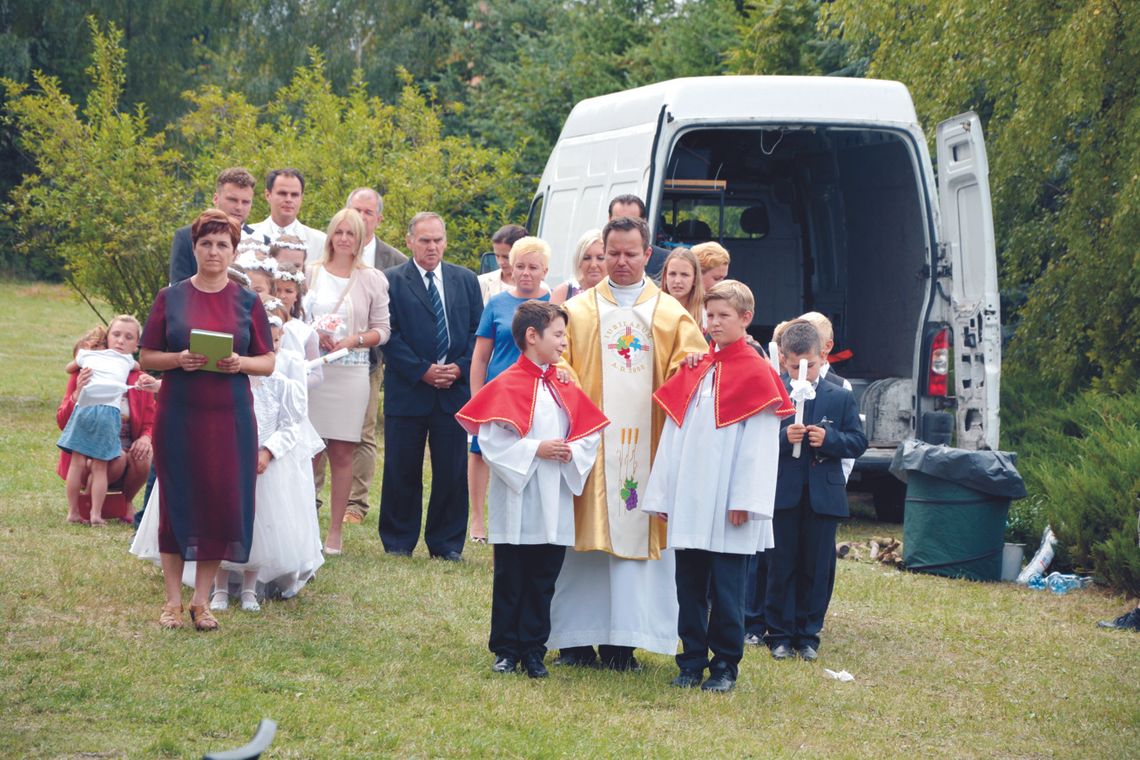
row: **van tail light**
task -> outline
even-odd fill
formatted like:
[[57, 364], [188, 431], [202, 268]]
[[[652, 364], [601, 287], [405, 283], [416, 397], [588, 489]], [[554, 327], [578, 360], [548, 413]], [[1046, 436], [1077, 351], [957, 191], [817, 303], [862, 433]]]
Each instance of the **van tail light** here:
[[942, 328], [935, 333], [931, 339], [926, 391], [927, 395], [946, 397], [948, 393], [948, 385], [950, 354], [949, 337], [949, 328]]

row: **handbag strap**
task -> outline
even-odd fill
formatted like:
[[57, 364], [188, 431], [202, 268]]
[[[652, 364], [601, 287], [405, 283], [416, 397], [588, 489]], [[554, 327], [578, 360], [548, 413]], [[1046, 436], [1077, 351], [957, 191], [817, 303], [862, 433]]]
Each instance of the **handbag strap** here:
[[[349, 292], [355, 284], [358, 268], [354, 266], [348, 280], [348, 282], [330, 313], [335, 313], [339, 311]], [[314, 264], [315, 273], [313, 278], [315, 286], [317, 275], [326, 270], [324, 264]], [[354, 314], [350, 311], [348, 318], [350, 333], [355, 331], [350, 329], [354, 326]]]

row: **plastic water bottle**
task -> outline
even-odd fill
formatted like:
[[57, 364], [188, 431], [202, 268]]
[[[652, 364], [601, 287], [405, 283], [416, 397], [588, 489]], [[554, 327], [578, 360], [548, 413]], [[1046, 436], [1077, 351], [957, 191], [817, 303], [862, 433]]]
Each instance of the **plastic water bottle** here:
[[1039, 573], [1035, 573], [1028, 578], [1026, 584], [1029, 589], [1040, 591], [1046, 588], [1045, 578]]
[[1072, 574], [1062, 574], [1058, 572], [1052, 572], [1045, 580], [1046, 587], [1052, 592], [1057, 595], [1063, 595], [1075, 589], [1079, 589], [1091, 583], [1091, 577], [1085, 578]]

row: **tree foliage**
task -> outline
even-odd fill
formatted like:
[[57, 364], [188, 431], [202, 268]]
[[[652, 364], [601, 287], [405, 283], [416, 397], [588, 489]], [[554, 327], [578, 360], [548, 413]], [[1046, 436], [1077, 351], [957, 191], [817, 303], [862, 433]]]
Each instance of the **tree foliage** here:
[[1111, 0], [1062, 0], [1050, 3], [992, 3], [985, 0], [835, 0], [826, 19], [847, 44], [870, 60], [869, 75], [903, 81], [910, 88], [923, 123], [930, 125], [967, 108], [979, 112], [985, 123], [1004, 293], [1012, 294], [1016, 332], [1006, 357], [1015, 368], [1040, 374], [1063, 391], [1088, 385], [1113, 390], [1134, 389], [1140, 372], [1140, 212], [1140, 102], [1136, 98], [1140, 56], [1140, 15], [1133, 4]]
[[[106, 300], [114, 310], [144, 315], [165, 277], [173, 230], [208, 206], [217, 172], [228, 165], [245, 165], [259, 175], [276, 166], [298, 166], [307, 177], [301, 218], [321, 229], [355, 186], [370, 185], [386, 193], [385, 220], [377, 234], [399, 244], [407, 221], [417, 210], [436, 209], [448, 222], [450, 259], [472, 262], [499, 221], [518, 213], [514, 206], [522, 192], [507, 154], [474, 144], [469, 138], [443, 135], [441, 109], [408, 81], [392, 105], [367, 94], [364, 81], [357, 79], [346, 96], [334, 93], [318, 52], [277, 95], [270, 107], [261, 112], [240, 96], [211, 85], [185, 94], [191, 110], [170, 129], [149, 136], [145, 112], [119, 113], [125, 74], [121, 34], [113, 24], [103, 33], [92, 22], [94, 45], [90, 98], [80, 113], [53, 78], [37, 73], [34, 88], [5, 79], [10, 117], [18, 132], [21, 149], [31, 157], [36, 168], [13, 193], [7, 216], [19, 235], [19, 247], [27, 256], [58, 256], [69, 280], [85, 298]], [[263, 198], [256, 198], [253, 220], [268, 213]]]

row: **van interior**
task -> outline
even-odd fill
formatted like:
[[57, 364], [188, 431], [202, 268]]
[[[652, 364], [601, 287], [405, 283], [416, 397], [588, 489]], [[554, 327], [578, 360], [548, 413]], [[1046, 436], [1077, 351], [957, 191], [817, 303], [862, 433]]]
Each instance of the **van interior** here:
[[[836, 352], [850, 351], [852, 357], [834, 367], [851, 381], [866, 413], [868, 387], [877, 381], [896, 380], [893, 391], [880, 383], [874, 392], [906, 396], [902, 406], [912, 408], [915, 340], [928, 296], [924, 271], [927, 266], [927, 216], [915, 156], [901, 134], [885, 130], [802, 126], [789, 127], [692, 129], [676, 139], [660, 186], [663, 201], [656, 232], [657, 242], [667, 248], [717, 240], [731, 253], [730, 276], [749, 284], [758, 302], [750, 332], [765, 346], [777, 324], [812, 309], [827, 315], [834, 325]], [[910, 435], [910, 420], [879, 420], [868, 414], [868, 434], [874, 443], [892, 444]]]

